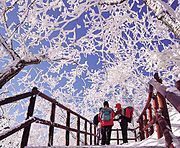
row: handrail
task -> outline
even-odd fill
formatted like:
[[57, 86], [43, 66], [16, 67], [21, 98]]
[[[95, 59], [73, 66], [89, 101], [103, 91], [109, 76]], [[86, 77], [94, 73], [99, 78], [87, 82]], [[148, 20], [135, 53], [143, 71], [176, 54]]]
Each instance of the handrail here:
[[25, 122], [18, 125], [13, 128], [9, 129], [6, 131], [0, 134], [0, 140], [2, 140], [13, 134], [26, 127], [36, 121], [36, 119], [35, 118], [31, 118], [25, 121]]
[[[69, 131], [72, 131], [77, 133], [77, 145], [79, 145], [80, 138], [80, 134], [84, 134], [85, 136], [85, 145], [87, 145], [87, 135], [91, 136], [90, 137], [90, 142], [92, 145], [92, 139], [94, 136], [94, 144], [96, 144], [96, 127], [92, 122], [80, 115], [68, 108], [58, 102], [54, 99], [48, 96], [41, 92], [35, 87], [34, 87], [31, 92], [29, 92], [18, 95], [0, 100], [0, 105], [3, 105], [17, 101], [31, 96], [29, 105], [27, 115], [26, 121], [18, 128], [17, 127], [18, 130], [13, 129], [8, 132], [8, 134], [3, 133], [7, 136], [9, 136], [21, 129], [24, 128], [24, 130], [21, 143], [21, 148], [23, 148], [26, 146], [27, 146], [29, 134], [30, 133], [31, 123], [35, 122], [37, 123], [44, 124], [50, 126], [49, 129], [49, 139], [48, 146], [52, 146], [53, 144], [53, 139], [54, 127], [60, 128], [66, 130], [66, 146], [70, 145], [69, 144]], [[52, 103], [52, 108], [51, 112], [50, 121], [49, 121], [35, 117], [33, 117], [33, 113], [35, 104], [36, 97], [37, 95], [46, 100]], [[55, 116], [55, 107], [57, 106], [66, 111], [67, 111], [67, 116], [65, 122], [66, 122], [66, 126], [59, 124], [54, 122]], [[76, 115], [78, 119], [77, 126], [78, 127], [77, 129], [73, 128], [70, 127], [70, 114]], [[85, 131], [81, 130], [80, 127], [80, 119], [85, 121], [84, 125], [85, 129]], [[87, 124], [89, 124], [91, 129], [90, 130], [90, 132], [87, 131]], [[7, 137], [2, 136], [1, 138], [3, 139]], [[93, 127], [94, 129], [93, 131], [92, 129]]]
[[[153, 124], [156, 124], [156, 130], [158, 139], [162, 137], [164, 135], [167, 148], [168, 147], [173, 147], [172, 141], [171, 130], [171, 126], [168, 113], [166, 101], [164, 97], [158, 91], [155, 95], [153, 91], [154, 90], [153, 86], [149, 84], [148, 98], [145, 106], [138, 119], [139, 124], [140, 138], [142, 140], [149, 137], [149, 136], [153, 134], [154, 130], [154, 128]], [[161, 80], [156, 74], [156, 80], [160, 82], [161, 84]], [[154, 116], [153, 114], [154, 111]]]
[[63, 125], [57, 123], [53, 123], [47, 120], [42, 119], [35, 117], [34, 116], [36, 123], [38, 123], [51, 126], [51, 125], [57, 128], [66, 129], [64, 130], [72, 131], [78, 133], [78, 132], [83, 134], [87, 133], [85, 134], [96, 136], [95, 134], [91, 134], [91, 133], [80, 130], [78, 130], [74, 128], [67, 127]]
[[[97, 136], [96, 132], [97, 128], [93, 123], [84, 117], [75, 112], [63, 105], [58, 102], [54, 99], [41, 92], [35, 87], [34, 87], [31, 92], [29, 92], [18, 95], [0, 100], [0, 105], [4, 105], [10, 103], [21, 100], [25, 98], [30, 97], [30, 102], [28, 108], [26, 120], [22, 123], [14, 128], [11, 129], [3, 133], [2, 136], [0, 133], [0, 140], [1, 140], [19, 131], [19, 130], [24, 128], [24, 129], [21, 142], [21, 148], [23, 148], [28, 145], [28, 141], [31, 125], [31, 124], [35, 122], [36, 123], [47, 125], [49, 126], [49, 133], [48, 146], [52, 146], [53, 144], [54, 127], [66, 130], [65, 136], [66, 140], [65, 145], [68, 146], [70, 138], [69, 137], [69, 133], [70, 131], [75, 132], [78, 134], [76, 135], [77, 141], [77, 145], [80, 145], [79, 140], [80, 142], [80, 134], [84, 134], [84, 144], [87, 145], [88, 144], [92, 145], [92, 141], [94, 136], [94, 145], [98, 144], [97, 143]], [[49, 122], [48, 120], [41, 119], [33, 116], [34, 109], [36, 100], [36, 96], [39, 96], [44, 99], [52, 103], [51, 113]], [[67, 112], [66, 120], [65, 121], [65, 125], [61, 125], [61, 124], [55, 122], [55, 115], [56, 105]], [[74, 128], [70, 127], [70, 115], [72, 114], [76, 116], [77, 116], [77, 128]], [[121, 129], [112, 129], [112, 131], [116, 131], [117, 133], [117, 138], [111, 139], [112, 140], [117, 140], [117, 144], [119, 144], [119, 140], [123, 140], [119, 138], [119, 131], [121, 131]], [[137, 134], [136, 132], [137, 128], [133, 129], [127, 129], [133, 131], [134, 131], [134, 138], [128, 138], [128, 140], [133, 140], [137, 141]], [[84, 130], [81, 129], [80, 122], [82, 120], [84, 120]], [[87, 124], [91, 125], [90, 126], [90, 130], [88, 132], [87, 128]], [[87, 138], [88, 134], [90, 136], [89, 141], [90, 142], [87, 141], [88, 137]]]
[[68, 111], [73, 114], [80, 117], [81, 119], [86, 120], [88, 121], [86, 122], [93, 123], [82, 116], [75, 112], [63, 105], [58, 102], [54, 99], [39, 91], [40, 90], [35, 90], [34, 93], [48, 101], [52, 103], [54, 103], [61, 108], [67, 111]]
[[78, 133], [78, 132], [83, 134], [87, 133], [86, 134], [95, 136], [97, 135], [87, 132], [80, 130], [79, 132], [77, 129], [68, 127], [65, 126], [57, 123], [53, 123], [47, 120], [41, 119], [37, 117], [31, 117], [31, 118], [20, 124], [0, 134], [0, 140], [2, 140], [13, 134], [26, 127], [35, 122], [36, 123], [47, 125], [51, 126], [51, 125], [57, 128], [66, 129], [64, 130], [72, 131]]
[[[132, 140], [137, 141], [138, 139], [137, 132], [135, 131], [139, 128], [137, 127], [133, 129], [129, 128], [128, 127], [127, 131], [131, 131], [134, 132], [134, 137], [128, 137], [127, 140]], [[117, 129], [119, 128], [115, 129], [112, 129], [112, 133], [113, 131], [116, 132], [117, 132], [117, 138], [111, 138], [111, 140], [116, 140], [118, 145], [119, 145], [119, 140], [124, 140], [121, 138], [119, 138], [119, 131], [122, 131], [122, 129]]]
[[0, 100], [0, 106], [3, 105], [17, 101], [21, 100], [28, 97], [32, 96], [33, 93], [32, 92], [28, 92], [26, 93], [20, 94], [12, 97], [6, 98], [2, 100]]
[[81, 119], [86, 120], [88, 121], [86, 122], [93, 123], [82, 116], [75, 112], [63, 105], [58, 102], [54, 99], [41, 92], [35, 87], [32, 89], [32, 92], [23, 93], [15, 96], [6, 98], [2, 100], [0, 100], [0, 106], [3, 105], [15, 102], [16, 101], [18, 101], [31, 96], [33, 95], [37, 95], [52, 103], [54, 103], [61, 108], [68, 111], [73, 114], [80, 117]]

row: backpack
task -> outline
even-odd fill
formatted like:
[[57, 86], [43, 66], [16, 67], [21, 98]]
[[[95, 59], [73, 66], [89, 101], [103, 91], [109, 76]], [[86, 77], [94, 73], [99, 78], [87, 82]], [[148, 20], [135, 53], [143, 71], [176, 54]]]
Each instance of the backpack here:
[[93, 121], [93, 125], [94, 123], [97, 127], [99, 121], [98, 120], [98, 114], [94, 116]]
[[134, 108], [130, 106], [129, 106], [125, 108], [124, 111], [123, 115], [126, 117], [127, 117], [127, 121], [130, 122], [131, 122], [133, 115]]
[[108, 108], [103, 108], [101, 111], [101, 120], [103, 121], [107, 121], [111, 120], [111, 116], [112, 110]]

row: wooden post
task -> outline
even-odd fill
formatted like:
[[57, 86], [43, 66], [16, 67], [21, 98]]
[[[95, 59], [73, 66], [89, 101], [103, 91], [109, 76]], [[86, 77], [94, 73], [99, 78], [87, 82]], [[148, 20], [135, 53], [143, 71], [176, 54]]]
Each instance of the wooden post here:
[[[153, 100], [154, 98], [153, 103], [154, 109], [155, 115], [156, 115], [158, 111], [157, 111], [159, 107], [157, 99], [157, 96], [154, 96]], [[157, 117], [156, 119], [156, 127], [157, 137], [159, 140], [162, 136], [162, 133], [160, 129], [159, 125], [157, 121]]]
[[158, 117], [158, 122], [160, 127], [165, 139], [166, 145], [168, 148], [171, 148], [169, 147], [174, 145], [172, 144], [173, 142], [173, 138], [171, 134], [172, 131], [171, 130], [168, 126], [168, 125], [165, 119], [162, 115], [159, 114]]
[[169, 120], [169, 115], [167, 107], [167, 104], [165, 98], [159, 93], [157, 93], [157, 95], [159, 107], [161, 109], [162, 113], [162, 114], [164, 117], [170, 128], [171, 128], [170, 119]]
[[[168, 111], [167, 106], [167, 104], [165, 99], [158, 91], [157, 93], [159, 106], [160, 110], [161, 108], [162, 114], [164, 117], [170, 128], [171, 128], [170, 120]], [[162, 80], [159, 76], [157, 72], [156, 74], [155, 72], [154, 77], [156, 80], [158, 82], [162, 84]]]
[[92, 123], [90, 123], [90, 145], [92, 145]]
[[[52, 125], [50, 125], [49, 130], [49, 137], [48, 146], [53, 146], [53, 142], [54, 130], [54, 126]], [[54, 123], [55, 119], [55, 110], [56, 106], [55, 103], [52, 103], [52, 106], [50, 119], [51, 123]]]
[[139, 120], [139, 128], [140, 136], [140, 140], [141, 140], [145, 139], [144, 132], [143, 127], [144, 129], [143, 124], [143, 118], [142, 116]]
[[[147, 118], [147, 113], [145, 112], [143, 116], [144, 118], [144, 127], [146, 127], [148, 121]], [[145, 131], [146, 138], [150, 137], [149, 136], [148, 129], [148, 127]]]
[[78, 129], [77, 136], [77, 146], [81, 145], [80, 144], [80, 117], [78, 115], [77, 124], [77, 131]]
[[137, 138], [136, 129], [134, 129], [135, 142], [137, 142]]
[[[31, 123], [29, 126], [25, 127], [23, 133], [21, 143], [21, 148], [24, 148], [26, 145], [27, 147], [29, 135], [31, 126]], [[34, 109], [35, 105], [36, 95], [32, 95], [30, 99], [30, 102], [28, 108], [26, 120], [30, 118], [29, 117], [33, 116]], [[32, 91], [32, 92], [37, 90], [37, 88], [33, 88]]]
[[97, 139], [96, 136], [97, 138], [96, 129], [97, 129], [95, 125], [93, 125], [94, 127], [94, 145], [96, 145], [97, 144], [96, 139]]
[[119, 145], [119, 129], [117, 127], [117, 145]]
[[85, 140], [85, 145], [87, 145], [87, 120], [85, 120], [85, 136], [84, 134], [85, 138], [84, 137]]
[[[70, 125], [70, 112], [68, 110], [67, 112], [66, 124], [66, 128], [67, 126], [69, 129]], [[69, 130], [66, 130], [66, 146], [69, 146], [69, 132], [70, 134]]]
[[[150, 123], [152, 120], [152, 105], [150, 104], [148, 108], [148, 119]], [[149, 134], [152, 135], [154, 133], [154, 129], [153, 124], [150, 128], [150, 130]]]

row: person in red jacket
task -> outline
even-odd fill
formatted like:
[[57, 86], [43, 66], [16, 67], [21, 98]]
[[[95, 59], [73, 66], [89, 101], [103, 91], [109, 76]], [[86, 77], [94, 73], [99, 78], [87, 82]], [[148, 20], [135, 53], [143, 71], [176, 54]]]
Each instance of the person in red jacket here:
[[103, 107], [100, 112], [98, 117], [101, 127], [101, 132], [102, 136], [101, 145], [106, 145], [104, 144], [108, 145], [110, 144], [111, 134], [113, 124], [114, 126], [113, 120], [115, 116], [115, 113], [112, 108], [109, 107], [109, 104], [106, 100], [103, 105], [104, 105], [104, 109]]
[[127, 132], [128, 126], [128, 121], [129, 119], [124, 115], [123, 115], [122, 111], [123, 113], [122, 109], [123, 110], [121, 107], [121, 104], [119, 103], [117, 103], [115, 107], [116, 109], [117, 107], [117, 110], [115, 114], [116, 115], [118, 116], [118, 121], [120, 124], [121, 129], [122, 133], [123, 143], [128, 143], [128, 142], [127, 134], [128, 136]]

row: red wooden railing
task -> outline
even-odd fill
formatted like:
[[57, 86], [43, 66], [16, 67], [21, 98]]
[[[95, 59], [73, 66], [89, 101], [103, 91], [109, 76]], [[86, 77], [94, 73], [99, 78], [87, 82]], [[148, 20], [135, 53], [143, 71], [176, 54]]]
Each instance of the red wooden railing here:
[[[153, 134], [155, 130], [154, 127], [154, 123], [155, 125], [156, 130], [157, 134], [157, 137], [158, 139], [162, 137], [163, 135], [165, 138], [165, 142], [167, 147], [172, 148], [174, 147], [172, 143], [172, 139], [173, 139], [170, 133], [172, 132], [171, 130], [171, 126], [170, 122], [169, 117], [167, 106], [165, 98], [158, 92], [155, 93], [152, 85], [149, 85], [148, 97], [147, 102], [138, 120], [139, 124], [140, 138], [142, 140], [149, 137], [149, 136]], [[156, 75], [155, 79], [160, 83], [162, 83], [161, 79]]]
[[[76, 142], [77, 146], [80, 145], [80, 134], [84, 134], [84, 144], [87, 145], [97, 144], [97, 133], [96, 135], [97, 128], [93, 123], [75, 112], [61, 104], [54, 99], [48, 96], [41, 92], [36, 88], [33, 88], [31, 92], [29, 92], [18, 95], [0, 100], [0, 106], [3, 105], [24, 99], [30, 97], [26, 120], [24, 122], [17, 126], [11, 129], [7, 130], [1, 134], [0, 135], [0, 140], [4, 139], [22, 129], [24, 129], [21, 142], [21, 148], [24, 148], [26, 145], [27, 147], [31, 126], [32, 123], [37, 123], [46, 125], [50, 126], [49, 127], [48, 146], [53, 146], [54, 130], [55, 126], [57, 128], [66, 130], [65, 137], [65, 145], [69, 147], [70, 139], [70, 133], [71, 131], [76, 133], [76, 137], [77, 141]], [[45, 120], [37, 117], [33, 117], [33, 114], [37, 95], [44, 99], [48, 101], [52, 104], [51, 107], [51, 111], [50, 120]], [[65, 125], [61, 125], [61, 124], [55, 122], [55, 117], [56, 107], [58, 107], [66, 111], [66, 116]], [[70, 116], [74, 114], [77, 118], [77, 127], [75, 128], [70, 127]], [[117, 138], [110, 139], [112, 140], [116, 140], [118, 145], [119, 144], [119, 140], [122, 140], [122, 138], [119, 138], [119, 133], [122, 129], [115, 129], [111, 130], [117, 132]], [[137, 141], [138, 137], [136, 133], [136, 129], [128, 129], [128, 131], [133, 131], [134, 133], [134, 137], [129, 137], [128, 140], [132, 140]], [[80, 125], [82, 120], [84, 121], [84, 129], [82, 130]], [[88, 126], [90, 127], [89, 132], [88, 130]], [[88, 138], [89, 135], [89, 140]]]

